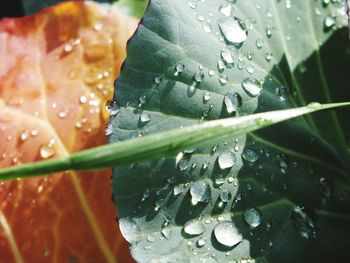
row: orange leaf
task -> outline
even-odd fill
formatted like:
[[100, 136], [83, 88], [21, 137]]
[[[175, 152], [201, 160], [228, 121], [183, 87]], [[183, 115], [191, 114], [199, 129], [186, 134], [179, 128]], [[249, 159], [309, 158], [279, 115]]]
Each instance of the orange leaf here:
[[[104, 103], [113, 95], [113, 81], [119, 73], [121, 64], [126, 54], [126, 42], [136, 28], [137, 20], [121, 15], [111, 8], [88, 2], [67, 2], [45, 10], [33, 16], [16, 19], [3, 19], [0, 23], [0, 168], [45, 159], [66, 156], [74, 152], [106, 143], [104, 132], [107, 116], [104, 110]], [[131, 262], [127, 244], [122, 238], [115, 220], [115, 210], [111, 200], [110, 171], [95, 173], [77, 173], [73, 172], [35, 179], [0, 182], [0, 262], [8, 263], [13, 262], [95, 262]]]

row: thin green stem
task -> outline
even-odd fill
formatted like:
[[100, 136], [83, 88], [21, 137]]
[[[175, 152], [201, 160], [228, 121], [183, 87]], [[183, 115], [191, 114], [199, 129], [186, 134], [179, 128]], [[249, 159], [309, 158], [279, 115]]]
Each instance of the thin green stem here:
[[10, 168], [6, 169], [0, 171], [0, 180], [6, 180], [18, 178], [25, 178], [69, 170], [98, 170], [118, 166], [122, 166], [138, 162], [174, 155], [183, 150], [196, 147], [207, 144], [213, 143], [230, 137], [248, 133], [283, 121], [317, 111], [339, 107], [350, 106], [350, 102], [346, 103], [322, 104], [314, 104], [309, 106], [292, 109], [268, 112], [250, 115], [237, 118], [230, 118], [212, 121], [180, 129], [177, 129], [117, 143], [103, 146], [84, 151], [71, 155], [70, 157], [38, 162]]

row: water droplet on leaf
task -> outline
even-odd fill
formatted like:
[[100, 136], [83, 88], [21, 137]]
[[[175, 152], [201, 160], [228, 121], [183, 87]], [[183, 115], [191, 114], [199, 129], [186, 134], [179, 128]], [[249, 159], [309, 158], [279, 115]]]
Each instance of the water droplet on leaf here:
[[225, 169], [232, 168], [234, 165], [236, 161], [236, 157], [234, 153], [230, 152], [224, 152], [220, 154], [218, 158], [218, 162], [220, 169], [224, 170]]
[[260, 225], [262, 220], [262, 217], [261, 212], [259, 209], [255, 208], [251, 208], [246, 210], [245, 210], [243, 214], [243, 217], [245, 221], [250, 227], [254, 228]]
[[232, 222], [226, 221], [217, 224], [214, 229], [214, 235], [217, 241], [221, 244], [227, 247], [232, 247], [236, 245], [242, 241], [243, 239], [242, 235], [238, 232], [238, 230], [235, 225]]
[[208, 202], [211, 196], [211, 192], [210, 187], [206, 181], [204, 180], [194, 182], [190, 189], [190, 193], [192, 197], [192, 201], [193, 203], [204, 202]]
[[242, 82], [242, 86], [243, 88], [249, 96], [254, 97], [258, 96], [261, 93], [262, 89], [261, 82], [254, 78], [247, 78]]

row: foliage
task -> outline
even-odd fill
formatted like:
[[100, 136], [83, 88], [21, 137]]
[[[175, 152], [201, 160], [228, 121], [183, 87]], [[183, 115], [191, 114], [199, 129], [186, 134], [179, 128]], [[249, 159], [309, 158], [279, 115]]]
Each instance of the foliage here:
[[[75, 152], [107, 143], [103, 130], [109, 116], [104, 109], [105, 102], [112, 97], [114, 79], [118, 76], [121, 64], [125, 58], [126, 42], [136, 28], [137, 20], [120, 14], [113, 9], [93, 3], [65, 3], [44, 10], [32, 16], [14, 19], [5, 19], [0, 21], [0, 104], [0, 169], [25, 163], [67, 156]], [[111, 202], [110, 169], [98, 172], [73, 172], [59, 173], [41, 178], [0, 182], [0, 262], [36, 263], [55, 262], [132, 262], [127, 245], [115, 223], [115, 208]], [[98, 78], [97, 74], [103, 74], [103, 78]]]
[[[256, 132], [231, 137], [210, 146], [191, 148], [174, 156], [114, 169], [113, 181], [114, 197], [118, 210], [121, 230], [132, 246], [132, 255], [140, 262], [232, 262], [251, 259], [257, 262], [323, 262], [327, 260], [344, 259], [348, 257], [349, 213], [349, 133], [348, 110], [311, 115]], [[114, 130], [109, 142], [116, 142], [191, 125], [204, 121], [301, 106], [313, 101], [330, 102], [349, 100], [350, 91], [344, 88], [349, 70], [349, 46], [347, 37], [345, 1], [218, 1], [187, 1], [153, 0], [149, 7], [136, 34], [128, 45], [128, 56], [120, 77], [117, 81], [115, 95], [121, 107], [119, 115], [113, 121]]]

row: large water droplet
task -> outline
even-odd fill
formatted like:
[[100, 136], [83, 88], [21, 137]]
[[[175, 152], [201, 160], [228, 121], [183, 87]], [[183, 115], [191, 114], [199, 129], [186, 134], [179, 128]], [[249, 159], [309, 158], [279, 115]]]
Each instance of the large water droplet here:
[[190, 189], [190, 193], [192, 197], [192, 201], [193, 203], [204, 202], [208, 202], [211, 196], [211, 192], [210, 187], [206, 181], [204, 180], [194, 182]]
[[261, 212], [259, 209], [255, 208], [251, 208], [244, 211], [243, 216], [243, 217], [245, 221], [250, 227], [254, 228], [260, 225], [261, 224], [262, 218]]
[[236, 157], [234, 153], [230, 152], [224, 152], [220, 154], [218, 158], [218, 163], [221, 170], [222, 168], [222, 170], [230, 168], [234, 166], [236, 159]]
[[257, 161], [258, 161], [259, 157], [257, 153], [254, 151], [249, 149], [245, 149], [243, 153], [242, 154], [242, 158], [248, 162], [253, 163]]
[[236, 245], [242, 241], [243, 239], [242, 235], [238, 232], [238, 230], [234, 224], [232, 222], [228, 221], [224, 221], [217, 224], [214, 229], [214, 235], [217, 241], [221, 244], [228, 247], [232, 247]]
[[227, 113], [230, 114], [235, 113], [242, 104], [242, 100], [241, 96], [237, 93], [227, 93], [224, 98], [224, 105], [225, 103]]
[[225, 18], [220, 20], [219, 23], [219, 27], [226, 41], [230, 44], [235, 44], [233, 45], [241, 44], [246, 40], [248, 33], [247, 27], [242, 20], [236, 17], [232, 18]]
[[187, 235], [192, 236], [198, 236], [204, 233], [205, 229], [202, 223], [197, 221], [191, 221], [193, 222], [189, 222], [184, 225], [183, 230]]
[[261, 92], [262, 91], [262, 87], [260, 81], [254, 78], [247, 78], [242, 82], [242, 86], [243, 88], [249, 96], [254, 97], [258, 96]]
[[141, 236], [140, 235], [140, 230], [136, 223], [131, 219], [129, 218], [123, 218], [119, 220], [119, 226], [122, 234], [125, 239], [130, 243], [140, 240]]

